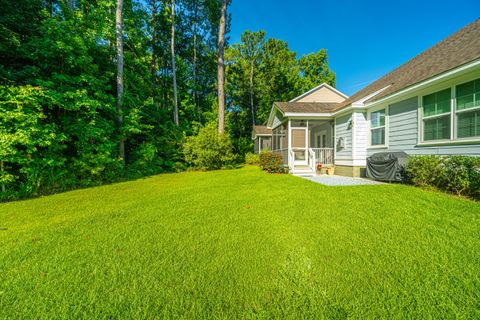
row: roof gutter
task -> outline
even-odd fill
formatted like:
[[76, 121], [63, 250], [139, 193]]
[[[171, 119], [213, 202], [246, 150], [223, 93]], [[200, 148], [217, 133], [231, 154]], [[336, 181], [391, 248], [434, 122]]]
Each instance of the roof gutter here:
[[408, 94], [416, 90], [421, 89], [436, 82], [444, 80], [448, 80], [448, 79], [458, 75], [458, 74], [469, 70], [476, 67], [480, 67], [480, 58], [471, 62], [436, 76], [418, 83], [407, 88], [397, 92], [389, 95], [376, 101], [371, 102], [366, 104], [366, 107], [373, 107], [391, 99]]
[[289, 112], [284, 114], [285, 117], [332, 117], [332, 113], [305, 113], [293, 112]]

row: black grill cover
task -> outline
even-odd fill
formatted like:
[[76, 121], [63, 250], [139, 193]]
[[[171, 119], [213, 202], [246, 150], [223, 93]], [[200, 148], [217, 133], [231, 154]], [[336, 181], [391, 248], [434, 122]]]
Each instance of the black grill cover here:
[[377, 153], [367, 158], [367, 168], [366, 173], [367, 177], [377, 180], [386, 181], [391, 181], [400, 182], [404, 180], [404, 173], [405, 167], [408, 161], [408, 155], [404, 152], [385, 152], [381, 153]]

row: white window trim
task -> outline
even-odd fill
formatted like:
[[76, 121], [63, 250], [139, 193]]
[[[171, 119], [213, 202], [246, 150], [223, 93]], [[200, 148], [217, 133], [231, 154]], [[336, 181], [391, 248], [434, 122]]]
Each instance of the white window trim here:
[[[368, 149], [384, 149], [389, 147], [389, 107], [388, 105], [386, 106], [381, 106], [370, 109], [367, 113], [367, 119], [368, 139]], [[386, 125], [373, 128], [371, 126], [371, 114], [381, 110], [385, 110], [385, 124]], [[371, 131], [372, 133], [372, 130], [381, 128], [383, 127], [384, 128], [385, 138], [384, 136], [385, 143], [381, 145], [372, 145], [371, 140], [372, 136]]]
[[[459, 85], [473, 81], [474, 81], [478, 80], [476, 79], [469, 81], [458, 84], [455, 85], [454, 90], [455, 90], [454, 115], [451, 117], [454, 118], [455, 125], [458, 126], [458, 114], [461, 114], [467, 112], [474, 112], [480, 110], [480, 106], [477, 106], [470, 108], [459, 110], [456, 109], [457, 105], [456, 104], [457, 95], [456, 97], [456, 87]], [[468, 137], [458, 138], [458, 131], [456, 127], [454, 133], [455, 142], [456, 141], [480, 141], [480, 135], [471, 137]], [[474, 101], [476, 101], [476, 97], [474, 94]]]
[[[418, 145], [429, 145], [437, 143], [442, 144], [454, 141], [454, 136], [453, 136], [455, 128], [452, 118], [453, 118], [454, 102], [455, 98], [454, 93], [454, 89], [455, 85], [446, 87], [438, 88], [431, 92], [423, 94], [419, 96], [419, 110], [418, 114], [419, 118], [419, 140]], [[450, 112], [431, 116], [423, 117], [423, 97], [442, 91], [450, 88], [451, 99], [450, 100]], [[446, 115], [450, 115], [450, 139], [444, 139], [424, 140], [424, 120], [429, 120], [446, 116]]]
[[[458, 138], [458, 114], [465, 112], [480, 110], [480, 106], [456, 111], [456, 104], [457, 100], [456, 91], [456, 87], [461, 84], [476, 80], [476, 78], [465, 82], [453, 84], [447, 87], [437, 88], [435, 90], [418, 96], [418, 140], [417, 145], [424, 146], [440, 145], [464, 143], [475, 143], [480, 142], [480, 136], [470, 137]], [[431, 116], [423, 117], [423, 97], [449, 88], [451, 91], [451, 108], [450, 113], [446, 113]], [[448, 115], [450, 114], [450, 139], [424, 140], [424, 120], [433, 119]]]

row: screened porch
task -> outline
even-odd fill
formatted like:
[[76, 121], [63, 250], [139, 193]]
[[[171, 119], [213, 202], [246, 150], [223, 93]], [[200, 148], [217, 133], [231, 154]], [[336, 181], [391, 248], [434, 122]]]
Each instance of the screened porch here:
[[330, 166], [334, 164], [334, 138], [333, 121], [329, 120], [316, 120], [290, 119], [273, 129], [272, 136], [272, 151], [282, 155], [283, 163], [293, 170], [307, 168], [312, 171], [316, 171], [316, 166], [320, 163], [324, 166]]

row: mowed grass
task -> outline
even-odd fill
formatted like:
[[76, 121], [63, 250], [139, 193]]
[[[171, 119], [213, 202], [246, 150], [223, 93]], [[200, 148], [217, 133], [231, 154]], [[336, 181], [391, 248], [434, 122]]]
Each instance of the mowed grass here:
[[88, 319], [135, 318], [183, 318], [188, 319], [251, 318], [390, 318], [480, 318], [480, 203], [402, 185], [383, 185], [344, 187], [327, 187], [288, 175], [267, 175], [254, 166], [236, 170], [171, 174], [0, 205], [0, 226], [9, 229], [0, 232], [0, 318], [84, 318]]

